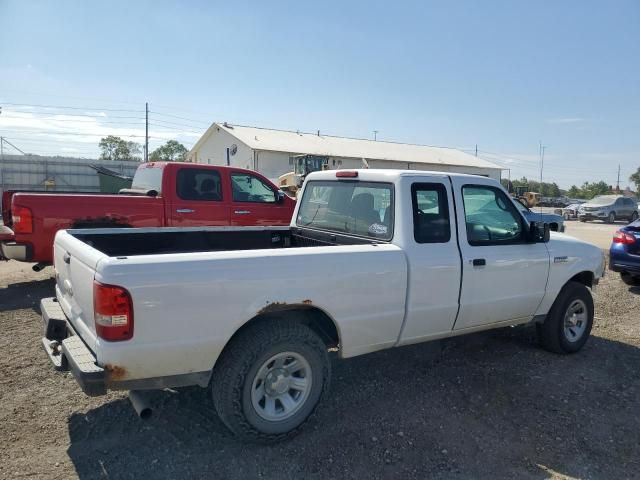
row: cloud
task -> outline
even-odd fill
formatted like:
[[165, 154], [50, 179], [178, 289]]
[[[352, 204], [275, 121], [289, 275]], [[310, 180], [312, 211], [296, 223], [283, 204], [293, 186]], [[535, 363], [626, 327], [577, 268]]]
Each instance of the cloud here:
[[[35, 114], [29, 111], [19, 110], [12, 110], [2, 114], [0, 118], [0, 124], [5, 136], [10, 139], [13, 134], [19, 137], [28, 137], [41, 143], [47, 140], [51, 142], [49, 150], [62, 150], [62, 147], [71, 144], [82, 144], [96, 146], [102, 136], [112, 135], [140, 143], [144, 142], [145, 130], [143, 120], [139, 121], [140, 125], [131, 126], [119, 125], [104, 112], [88, 112], [84, 115], [96, 115], [96, 117], [83, 117], [61, 114]], [[162, 142], [172, 139], [189, 138], [199, 139], [200, 134], [179, 129], [169, 129], [153, 126], [150, 130], [151, 143]]]
[[555, 118], [547, 119], [546, 122], [552, 124], [567, 124], [580, 123], [586, 121], [586, 119], [585, 118], [577, 117], [564, 117], [562, 118]]

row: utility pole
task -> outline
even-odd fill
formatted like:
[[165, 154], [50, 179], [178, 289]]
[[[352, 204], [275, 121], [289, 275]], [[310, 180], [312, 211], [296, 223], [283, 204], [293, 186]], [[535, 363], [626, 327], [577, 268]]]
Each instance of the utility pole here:
[[146, 102], [145, 105], [145, 142], [144, 161], [148, 163], [148, 147], [149, 149], [148, 142], [149, 137], [148, 134], [148, 128], [149, 124], [148, 121], [149, 117], [149, 113], [148, 102]]
[[541, 140], [539, 144], [540, 154], [540, 188], [542, 189], [543, 170], [544, 164], [544, 155], [546, 147], [546, 146], [542, 145], [542, 144]]
[[377, 135], [378, 131], [376, 130], [373, 131], [374, 135], [374, 141], [378, 140], [377, 139]]
[[478, 146], [476, 143], [475, 148], [475, 155], [477, 158], [478, 154]]
[[619, 192], [620, 190], [620, 165], [619, 163], [618, 168], [617, 178], [616, 191]]

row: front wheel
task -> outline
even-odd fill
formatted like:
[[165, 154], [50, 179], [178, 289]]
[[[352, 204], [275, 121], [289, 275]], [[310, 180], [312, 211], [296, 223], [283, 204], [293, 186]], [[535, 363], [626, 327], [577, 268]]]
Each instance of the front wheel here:
[[638, 218], [638, 212], [633, 212], [630, 218], [630, 223], [631, 223], [635, 222]]
[[563, 354], [574, 353], [581, 349], [589, 337], [593, 322], [594, 313], [593, 300], [589, 289], [581, 283], [575, 282], [569, 282], [564, 286], [551, 308], [543, 324], [537, 324], [537, 330], [539, 339], [542, 346], [551, 352]]
[[610, 212], [607, 217], [607, 223], [614, 223], [616, 219], [616, 216], [614, 212]]
[[263, 443], [282, 440], [295, 434], [312, 415], [329, 386], [330, 378], [330, 364], [326, 346], [319, 336], [308, 327], [296, 321], [282, 320], [272, 320], [251, 326], [234, 338], [223, 353], [214, 370], [211, 387], [214, 404], [221, 419], [230, 430], [244, 440]]
[[627, 272], [622, 272], [621, 274], [621, 278], [623, 282], [627, 285], [632, 286], [640, 286], [640, 276], [636, 275], [633, 275]]

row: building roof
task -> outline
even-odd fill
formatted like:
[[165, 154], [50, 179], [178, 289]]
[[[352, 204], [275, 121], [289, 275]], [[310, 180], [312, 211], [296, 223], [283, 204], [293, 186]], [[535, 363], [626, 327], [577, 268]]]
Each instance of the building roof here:
[[498, 165], [453, 148], [399, 143], [341, 137], [237, 125], [214, 123], [195, 145], [192, 150], [197, 150], [208, 137], [214, 128], [219, 128], [227, 132], [252, 149], [256, 150], [321, 155], [335, 157], [397, 161], [411, 163], [421, 163], [434, 165], [471, 166], [480, 168], [503, 169]]

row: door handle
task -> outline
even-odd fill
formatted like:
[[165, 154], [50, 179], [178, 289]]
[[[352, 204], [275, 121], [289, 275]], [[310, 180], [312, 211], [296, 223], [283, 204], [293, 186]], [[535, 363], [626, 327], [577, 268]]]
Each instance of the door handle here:
[[70, 264], [71, 258], [70, 254], [67, 252], [65, 252], [63, 256], [63, 259], [64, 263], [69, 264]]
[[235, 210], [234, 213], [237, 214], [241, 215], [242, 214], [249, 214], [252, 212], [248, 210]]
[[179, 213], [194, 213], [194, 211], [193, 209], [183, 208], [181, 209], [177, 209], [176, 212]]
[[472, 262], [473, 266], [485, 266], [486, 264], [486, 260], [483, 258], [476, 258], [478, 259], [473, 259]]

